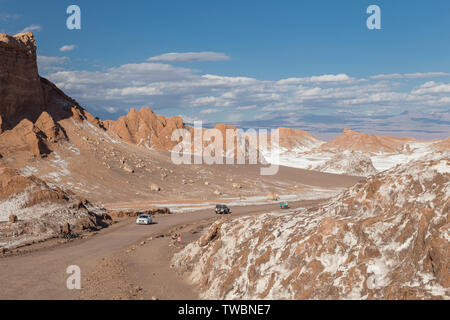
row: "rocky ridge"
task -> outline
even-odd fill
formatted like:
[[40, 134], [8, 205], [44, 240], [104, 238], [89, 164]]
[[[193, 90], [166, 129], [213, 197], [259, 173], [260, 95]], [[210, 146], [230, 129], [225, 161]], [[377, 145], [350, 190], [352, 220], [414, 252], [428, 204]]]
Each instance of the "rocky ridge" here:
[[384, 136], [378, 136], [354, 131], [350, 129], [345, 129], [338, 137], [322, 145], [321, 149], [326, 151], [329, 150], [348, 150], [374, 153], [387, 152], [397, 152], [402, 150], [406, 143], [417, 142], [417, 140], [410, 138], [400, 138]]
[[35, 156], [44, 156], [51, 153], [51, 144], [68, 138], [59, 121], [66, 118], [71, 118], [81, 121], [87, 120], [100, 127], [102, 123], [80, 107], [76, 101], [66, 95], [48, 80], [39, 76], [37, 67], [36, 44], [33, 34], [29, 33], [22, 33], [12, 36], [2, 33], [0, 35], [0, 56], [2, 57], [0, 65], [0, 94], [2, 98], [0, 102], [0, 133], [3, 133], [0, 142], [2, 149], [9, 149], [13, 152], [24, 150], [30, 152]]
[[350, 188], [322, 206], [283, 214], [277, 213], [242, 218], [231, 221], [223, 220], [216, 223], [196, 242], [189, 245], [174, 257], [173, 265], [181, 273], [187, 273], [191, 281], [201, 288], [201, 298], [220, 299], [449, 299], [450, 275], [449, 271], [450, 227], [448, 216], [450, 209], [450, 156], [448, 152], [434, 159], [411, 162], [372, 176]]
[[97, 230], [110, 224], [111, 219], [103, 208], [95, 206], [85, 199], [80, 198], [69, 191], [50, 186], [42, 180], [33, 176], [24, 176], [16, 170], [0, 165], [0, 248], [9, 248], [22, 245], [29, 242], [40, 241], [63, 235], [68, 236], [73, 236], [85, 230]]
[[346, 174], [356, 176], [368, 176], [374, 174], [378, 172], [375, 168], [370, 158], [361, 152], [349, 150], [344, 150], [346, 151], [336, 153], [331, 159], [327, 161], [323, 164], [313, 168], [313, 169], [318, 171], [331, 173], [342, 174]]

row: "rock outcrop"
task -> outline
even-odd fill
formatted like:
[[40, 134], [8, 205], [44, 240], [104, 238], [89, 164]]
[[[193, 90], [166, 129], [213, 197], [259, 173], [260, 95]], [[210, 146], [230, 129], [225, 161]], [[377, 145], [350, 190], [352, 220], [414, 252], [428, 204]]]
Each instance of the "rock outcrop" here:
[[300, 150], [304, 151], [313, 149], [321, 146], [324, 142], [305, 131], [298, 129], [294, 129], [283, 127], [278, 128], [279, 140], [279, 146], [285, 148], [289, 150], [294, 150], [292, 149]]
[[[284, 127], [280, 127], [275, 131], [278, 136], [278, 142], [271, 134], [269, 130], [267, 134], [260, 134], [259, 139], [265, 140], [265, 144], [269, 149], [274, 148], [274, 152], [307, 152], [313, 149], [320, 147], [325, 142], [317, 138], [305, 131], [299, 129], [295, 129]], [[261, 141], [259, 146], [261, 148]]]
[[11, 148], [15, 151], [26, 150], [37, 156], [42, 156], [51, 152], [51, 144], [68, 138], [64, 129], [58, 121], [71, 117], [79, 121], [89, 121], [100, 128], [103, 124], [79, 106], [77, 102], [66, 95], [52, 83], [46, 79], [40, 77], [38, 72], [36, 52], [36, 42], [32, 33], [21, 33], [14, 36], [0, 33], [0, 97], [0, 146], [4, 149]]
[[278, 194], [274, 193], [275, 192], [271, 192], [267, 194], [266, 199], [269, 200], [273, 201], [277, 201], [279, 198]]
[[18, 171], [2, 165], [0, 170], [0, 247], [9, 247], [20, 246], [28, 241], [43, 240], [57, 236], [61, 232], [61, 228], [64, 228], [78, 232], [88, 229], [96, 230], [109, 224], [106, 218], [104, 209], [93, 205], [86, 200], [77, 198], [71, 191], [65, 191], [57, 187], [50, 186], [42, 180], [33, 176], [23, 176]]
[[343, 174], [355, 176], [367, 176], [378, 173], [374, 166], [370, 158], [366, 155], [361, 152], [349, 150], [344, 150], [346, 151], [336, 153], [331, 159], [325, 162], [325, 163], [314, 168], [314, 170], [331, 173], [339, 174]]
[[159, 186], [155, 184], [151, 184], [150, 189], [151, 191], [155, 192], [159, 192], [161, 189]]
[[36, 43], [32, 33], [21, 33], [13, 37], [6, 34], [0, 34], [0, 95], [2, 98], [0, 101], [0, 108], [1, 128], [0, 132], [6, 129], [11, 129], [23, 116], [31, 110], [35, 110], [40, 111], [44, 110], [45, 104], [44, 93], [38, 71], [36, 60]]
[[188, 274], [191, 281], [199, 286], [202, 298], [217, 299], [438, 299], [449, 299], [450, 277], [448, 257], [450, 250], [450, 225], [448, 219], [450, 208], [450, 156], [448, 152], [439, 159], [415, 161], [374, 175], [352, 187], [323, 205], [290, 213], [276, 213], [235, 219], [231, 222], [220, 221], [213, 225], [199, 241], [190, 244], [174, 256], [173, 265], [179, 272]]
[[177, 129], [185, 128], [182, 118], [177, 116], [169, 118], [161, 115], [157, 115], [149, 108], [143, 108], [138, 111], [135, 109], [131, 109], [129, 113], [125, 116], [120, 117], [117, 121], [104, 121], [105, 128], [110, 132], [115, 134], [122, 139], [130, 143], [158, 150], [170, 150], [179, 142], [171, 140], [172, 132]]
[[[235, 160], [240, 159], [241, 162], [250, 163], [257, 163], [262, 161], [263, 159], [258, 150], [257, 147], [258, 140], [256, 135], [243, 132], [234, 126], [222, 123], [218, 123], [213, 129], [204, 129], [202, 132], [203, 139], [204, 153], [213, 156], [217, 155], [217, 150], [219, 150], [224, 162], [227, 162], [226, 158]], [[216, 140], [215, 133], [219, 133], [223, 140]], [[191, 131], [191, 135], [193, 136], [193, 131]], [[214, 150], [214, 152], [210, 152], [209, 150]]]
[[[250, 138], [257, 136], [246, 136], [241, 134], [237, 128], [231, 125], [223, 124], [217, 124], [213, 129], [203, 128], [196, 129], [185, 124], [180, 116], [168, 117], [155, 114], [150, 108], [146, 107], [139, 110], [133, 109], [125, 116], [120, 117], [117, 121], [106, 120], [102, 123], [108, 132], [118, 137], [127, 142], [151, 149], [166, 151], [173, 151], [175, 146], [182, 142], [183, 148], [183, 152], [199, 155], [203, 152], [214, 157], [221, 155], [225, 164], [226, 158], [235, 159], [240, 158], [247, 163], [251, 160], [255, 163], [264, 161]], [[178, 129], [184, 129], [184, 135], [174, 142], [172, 139], [172, 133]], [[200, 145], [203, 149], [198, 151], [195, 147], [194, 136], [201, 137]], [[216, 133], [219, 133], [222, 139], [216, 141]]]
[[346, 128], [339, 136], [321, 146], [322, 150], [328, 151], [341, 150], [339, 151], [347, 150], [377, 153], [389, 153], [401, 151], [408, 143], [417, 142], [417, 140], [410, 138], [400, 138], [384, 136], [376, 136], [372, 134], [361, 133]]

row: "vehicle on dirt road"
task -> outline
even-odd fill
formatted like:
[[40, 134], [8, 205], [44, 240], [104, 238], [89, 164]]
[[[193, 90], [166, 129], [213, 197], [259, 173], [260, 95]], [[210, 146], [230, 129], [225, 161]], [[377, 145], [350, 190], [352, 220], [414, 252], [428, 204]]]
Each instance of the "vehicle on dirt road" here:
[[216, 214], [230, 214], [231, 212], [230, 208], [229, 208], [225, 205], [221, 204], [217, 204], [215, 210]]
[[142, 214], [141, 216], [140, 214], [136, 220], [136, 224], [139, 224], [148, 225], [152, 224], [152, 219], [150, 215], [146, 214]]
[[280, 202], [280, 208], [283, 209], [288, 209], [289, 207], [287, 200], [286, 202]]

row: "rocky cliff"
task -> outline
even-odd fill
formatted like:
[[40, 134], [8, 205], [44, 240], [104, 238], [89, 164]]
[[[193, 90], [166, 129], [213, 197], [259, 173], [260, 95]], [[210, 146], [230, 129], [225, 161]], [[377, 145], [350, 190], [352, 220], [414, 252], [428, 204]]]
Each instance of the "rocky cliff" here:
[[6, 34], [0, 34], [0, 94], [2, 98], [0, 101], [0, 118], [1, 130], [10, 129], [23, 118], [23, 115], [31, 112], [36, 114], [43, 110], [45, 105], [44, 92], [38, 72], [36, 61], [36, 43], [32, 33], [22, 33], [15, 36], [11, 36]]
[[38, 72], [36, 52], [36, 42], [32, 33], [22, 33], [12, 36], [2, 33], [0, 37], [0, 94], [2, 98], [0, 102], [0, 146], [6, 153], [8, 149], [13, 152], [22, 151], [27, 151], [37, 156], [43, 156], [51, 152], [51, 144], [67, 138], [64, 128], [59, 124], [60, 120], [72, 117], [76, 120], [81, 121], [87, 120], [100, 127], [101, 122], [81, 108], [76, 101], [66, 95], [52, 83], [46, 79], [40, 77]]
[[162, 115], [157, 115], [149, 108], [143, 108], [139, 110], [131, 109], [127, 115], [121, 117], [116, 121], [105, 121], [104, 124], [108, 131], [115, 134], [122, 139], [130, 143], [158, 150], [170, 150], [178, 143], [171, 140], [172, 132], [177, 129], [185, 128], [182, 118], [177, 116], [169, 118]]

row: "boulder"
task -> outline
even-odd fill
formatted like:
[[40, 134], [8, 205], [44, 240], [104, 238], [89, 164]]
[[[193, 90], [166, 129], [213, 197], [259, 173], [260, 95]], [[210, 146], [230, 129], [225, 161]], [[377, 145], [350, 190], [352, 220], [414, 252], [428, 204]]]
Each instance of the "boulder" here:
[[84, 219], [80, 219], [77, 223], [75, 229], [81, 231], [91, 229], [94, 224], [89, 218], [82, 218]]
[[158, 185], [154, 184], [152, 184], [151, 187], [151, 191], [155, 192], [159, 192], [161, 189]]
[[129, 165], [125, 163], [123, 167], [122, 168], [125, 172], [132, 173], [134, 173], [134, 169]]
[[268, 199], [266, 200], [271, 200], [275, 201], [279, 199], [279, 196], [276, 194], [272, 192], [269, 192], [271, 193], [267, 194], [266, 198]]
[[18, 217], [16, 215], [12, 214], [9, 216], [9, 222], [12, 223], [16, 223], [18, 221]]
[[71, 229], [70, 224], [66, 223], [61, 226], [60, 227], [60, 233], [64, 235], [69, 235], [71, 233]]
[[201, 247], [204, 247], [216, 239], [220, 238], [221, 235], [220, 230], [223, 224], [226, 220], [227, 219], [221, 219], [213, 224], [200, 238], [198, 242]]
[[35, 126], [44, 134], [47, 139], [53, 142], [57, 141], [61, 139], [66, 139], [67, 137], [65, 133], [59, 124], [55, 122], [53, 118], [46, 112], [44, 110], [36, 121]]

